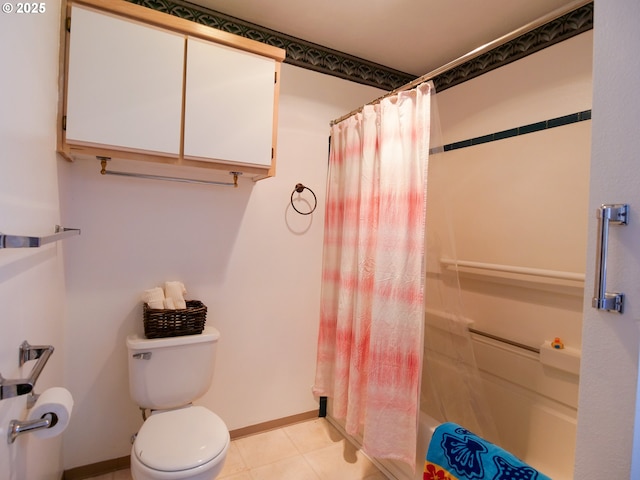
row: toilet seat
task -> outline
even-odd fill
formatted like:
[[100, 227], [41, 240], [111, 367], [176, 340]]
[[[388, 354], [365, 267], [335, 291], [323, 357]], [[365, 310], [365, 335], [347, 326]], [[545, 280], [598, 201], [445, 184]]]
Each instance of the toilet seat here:
[[159, 471], [172, 472], [182, 471], [197, 468], [213, 460], [225, 452], [230, 440], [227, 428], [223, 421], [216, 414], [201, 406], [191, 406], [179, 409], [167, 411], [155, 412], [146, 420], [140, 429], [133, 446], [134, 454], [141, 463], [151, 469]]

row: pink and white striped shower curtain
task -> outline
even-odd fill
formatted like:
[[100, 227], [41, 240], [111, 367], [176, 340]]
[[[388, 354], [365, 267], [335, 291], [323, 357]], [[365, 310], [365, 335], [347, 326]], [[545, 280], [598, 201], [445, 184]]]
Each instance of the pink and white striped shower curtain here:
[[401, 460], [415, 467], [423, 340], [426, 188], [430, 130], [431, 84], [422, 84], [416, 88], [382, 99], [378, 104], [365, 106], [362, 111], [332, 126], [325, 225], [320, 322], [316, 378], [313, 393], [332, 398], [332, 416], [344, 420], [348, 434], [362, 434], [363, 450], [372, 457]]

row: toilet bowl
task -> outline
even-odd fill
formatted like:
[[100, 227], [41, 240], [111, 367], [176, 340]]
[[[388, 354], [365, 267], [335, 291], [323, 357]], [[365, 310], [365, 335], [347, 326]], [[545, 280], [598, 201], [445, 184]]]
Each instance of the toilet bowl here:
[[202, 334], [152, 339], [133, 334], [127, 337], [129, 372], [129, 389], [132, 398], [142, 410], [151, 412], [136, 435], [131, 452], [131, 473], [134, 480], [213, 480], [223, 468], [231, 437], [224, 422], [217, 414], [202, 406], [194, 406], [192, 402], [203, 395], [211, 385], [216, 345], [220, 335], [214, 327], [205, 327]]
[[146, 420], [136, 436], [131, 453], [131, 472], [134, 480], [176, 480], [180, 479], [197, 480], [212, 480], [219, 474], [223, 467], [230, 441], [229, 433], [225, 424], [216, 414], [201, 406], [188, 406], [179, 409], [155, 412]]

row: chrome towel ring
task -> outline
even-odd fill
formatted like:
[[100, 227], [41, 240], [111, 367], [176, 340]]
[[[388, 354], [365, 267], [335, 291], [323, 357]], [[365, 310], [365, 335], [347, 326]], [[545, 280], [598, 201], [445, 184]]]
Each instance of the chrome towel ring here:
[[[291, 194], [291, 205], [295, 211], [302, 215], [308, 215], [314, 212], [317, 206], [317, 198], [314, 192], [309, 188], [300, 183], [297, 183], [293, 190]], [[314, 204], [310, 211], [306, 212], [302, 212], [296, 208], [293, 202], [293, 197], [296, 192], [299, 194], [303, 192], [306, 188], [313, 196], [314, 200]]]

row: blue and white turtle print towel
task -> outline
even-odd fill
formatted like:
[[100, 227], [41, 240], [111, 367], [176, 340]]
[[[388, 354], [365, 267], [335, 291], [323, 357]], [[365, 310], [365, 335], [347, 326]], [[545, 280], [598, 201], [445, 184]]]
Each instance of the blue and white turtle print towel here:
[[449, 422], [437, 427], [430, 442], [425, 463], [423, 479], [428, 480], [551, 480], [550, 478], [534, 469], [503, 449], [481, 438], [457, 424]]

